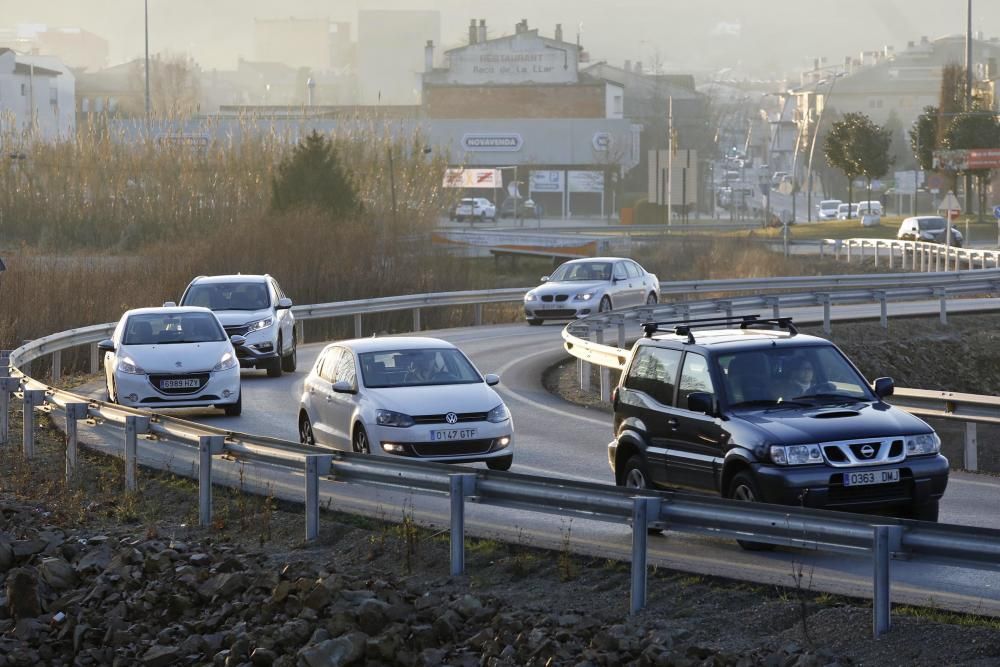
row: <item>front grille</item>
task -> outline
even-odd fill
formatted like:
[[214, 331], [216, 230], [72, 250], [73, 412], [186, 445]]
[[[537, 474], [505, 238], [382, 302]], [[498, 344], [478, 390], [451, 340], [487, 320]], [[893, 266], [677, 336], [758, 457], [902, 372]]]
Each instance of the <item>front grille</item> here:
[[226, 334], [230, 337], [234, 335], [246, 336], [249, 331], [249, 327], [245, 325], [234, 325], [230, 326], [226, 326], [224, 327]]
[[556, 295], [555, 300], [557, 302], [564, 302], [568, 299], [568, 295], [564, 294], [558, 294], [560, 295]]
[[492, 449], [494, 439], [475, 439], [461, 441], [439, 442], [409, 443], [415, 456], [424, 457], [453, 456], [486, 454]]
[[[835, 467], [845, 467], [866, 466], [876, 464], [898, 463], [905, 459], [903, 439], [886, 439], [879, 441], [872, 441], [864, 440], [821, 443], [821, 447], [826, 460]], [[864, 452], [865, 448], [870, 448], [873, 452], [870, 456], [866, 456]]]
[[[174, 395], [181, 395], [197, 393], [206, 385], [210, 377], [209, 373], [200, 373], [198, 374], [166, 375], [150, 375], [149, 379], [152, 385], [159, 391], [165, 394]], [[197, 387], [171, 387], [165, 388], [161, 385], [168, 380], [195, 380], [199, 383]]]
[[[416, 424], [447, 424], [446, 414], [437, 414], [435, 415], [421, 415], [412, 417]], [[477, 422], [486, 421], [487, 416], [487, 412], [476, 412], [472, 413], [456, 413], [457, 419], [456, 423]]]
[[540, 299], [544, 302], [552, 302], [553, 300], [553, 296], [551, 295], [542, 295]]
[[568, 318], [575, 317], [577, 311], [574, 309], [549, 309], [545, 310], [534, 310], [534, 316], [538, 318], [553, 318], [557, 319], [562, 318]]
[[564, 302], [568, 299], [569, 295], [565, 294], [559, 294], [554, 296], [552, 295], [541, 295], [541, 301], [546, 302]]

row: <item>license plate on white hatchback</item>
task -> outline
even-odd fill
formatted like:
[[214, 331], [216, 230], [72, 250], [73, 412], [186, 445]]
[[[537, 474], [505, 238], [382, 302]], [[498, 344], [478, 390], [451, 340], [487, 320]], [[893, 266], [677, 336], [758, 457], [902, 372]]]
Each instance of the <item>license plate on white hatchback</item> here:
[[462, 429], [434, 430], [430, 431], [430, 439], [435, 442], [440, 441], [447, 441], [472, 439], [476, 437], [477, 429], [472, 428], [470, 429]]
[[160, 382], [161, 389], [185, 389], [189, 388], [196, 389], [200, 387], [200, 381], [197, 379], [165, 379]]
[[900, 473], [899, 469], [891, 469], [887, 470], [860, 472], [852, 472], [844, 473], [843, 482], [844, 486], [856, 486], [882, 484], [899, 482], [900, 478]]

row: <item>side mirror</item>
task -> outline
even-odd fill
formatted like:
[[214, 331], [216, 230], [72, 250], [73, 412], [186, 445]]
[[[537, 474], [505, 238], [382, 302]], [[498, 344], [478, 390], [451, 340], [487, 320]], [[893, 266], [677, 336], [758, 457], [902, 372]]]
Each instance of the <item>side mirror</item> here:
[[277, 304], [276, 309], [290, 309], [293, 304], [292, 300], [286, 297], [279, 299]]
[[332, 384], [332, 390], [337, 393], [342, 393], [351, 394], [356, 393], [355, 390], [351, 384], [344, 380], [340, 380]]
[[544, 283], [549, 281], [551, 277], [546, 275], [541, 277], [540, 282]]
[[894, 379], [887, 377], [883, 377], [875, 379], [874, 388], [874, 392], [878, 398], [883, 399], [894, 394]]
[[166, 301], [162, 303], [163, 307], [176, 307], [176, 302], [172, 301]]
[[494, 386], [498, 385], [500, 381], [500, 377], [496, 374], [489, 373], [484, 376], [485, 381], [488, 386]]
[[688, 395], [688, 409], [694, 412], [698, 412], [710, 415], [714, 415], [714, 395], [707, 392], [693, 392]]
[[231, 344], [235, 347], [240, 347], [245, 345], [246, 341], [245, 337], [241, 335], [235, 334], [230, 337]]
[[111, 338], [98, 342], [98, 351], [104, 353], [110, 352], [114, 352], [116, 348]]

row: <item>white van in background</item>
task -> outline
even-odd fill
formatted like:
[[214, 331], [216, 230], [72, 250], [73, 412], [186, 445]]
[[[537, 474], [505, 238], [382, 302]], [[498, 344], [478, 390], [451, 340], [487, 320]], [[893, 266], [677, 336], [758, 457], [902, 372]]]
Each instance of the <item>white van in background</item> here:
[[862, 201], [858, 202], [858, 210], [860, 215], [875, 215], [879, 216], [883, 215], [883, 211], [881, 202], [877, 200], [870, 200], [868, 201]]
[[822, 200], [817, 206], [817, 218], [820, 220], [833, 220], [837, 219], [838, 208], [842, 202], [841, 200], [832, 199], [830, 200]]

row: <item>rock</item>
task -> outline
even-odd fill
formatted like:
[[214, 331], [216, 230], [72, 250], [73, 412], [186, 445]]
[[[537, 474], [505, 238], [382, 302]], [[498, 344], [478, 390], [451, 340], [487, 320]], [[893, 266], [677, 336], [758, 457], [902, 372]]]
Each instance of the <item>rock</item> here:
[[212, 557], [207, 554], [198, 552], [190, 555], [187, 560], [192, 565], [198, 567], [204, 567], [210, 565], [212, 562]]
[[469, 595], [465, 595], [453, 604], [453, 608], [466, 619], [471, 618], [480, 612], [483, 608], [481, 601], [476, 597]]
[[389, 605], [381, 600], [369, 599], [362, 602], [358, 610], [358, 623], [362, 631], [370, 635], [377, 635], [382, 631], [387, 623], [387, 612]]
[[303, 601], [304, 606], [314, 610], [319, 611], [326, 607], [332, 600], [332, 592], [320, 584], [309, 592]]
[[277, 656], [275, 652], [268, 649], [258, 647], [254, 649], [250, 656], [250, 662], [255, 667], [271, 667], [274, 663]]
[[229, 573], [219, 574], [205, 581], [198, 589], [199, 594], [208, 599], [212, 599], [218, 596], [224, 599], [231, 597], [245, 588], [247, 581], [246, 576], [240, 572], [235, 573]]
[[75, 568], [79, 573], [102, 572], [109, 566], [112, 556], [110, 548], [104, 545], [86, 552], [75, 564]]
[[305, 667], [340, 667], [350, 665], [363, 658], [368, 637], [362, 633], [355, 632], [344, 636], [328, 640], [316, 645], [309, 646], [299, 651], [299, 663]]
[[178, 661], [180, 655], [176, 647], [159, 645], [154, 645], [141, 658], [142, 664], [148, 667], [166, 667]]
[[70, 564], [61, 558], [53, 557], [43, 559], [39, 567], [39, 574], [41, 579], [53, 589], [57, 591], [65, 590], [71, 588], [77, 584], [77, 577], [76, 572]]
[[369, 661], [376, 661], [383, 660], [388, 663], [392, 662], [401, 647], [402, 642], [399, 636], [394, 633], [386, 633], [368, 639], [366, 645], [366, 656]]
[[11, 568], [14, 562], [14, 553], [12, 543], [4, 537], [0, 537], [0, 572], [5, 572]]
[[447, 654], [445, 650], [434, 648], [429, 648], [423, 650], [420, 654], [418, 664], [422, 667], [437, 667], [444, 664], [444, 660]]
[[26, 568], [15, 568], [8, 573], [6, 581], [6, 594], [8, 611], [15, 620], [37, 617], [41, 613], [37, 585], [37, 579], [34, 571]]
[[40, 553], [45, 550], [49, 543], [47, 541], [39, 539], [33, 539], [31, 540], [15, 540], [12, 545], [12, 550], [15, 560]]

